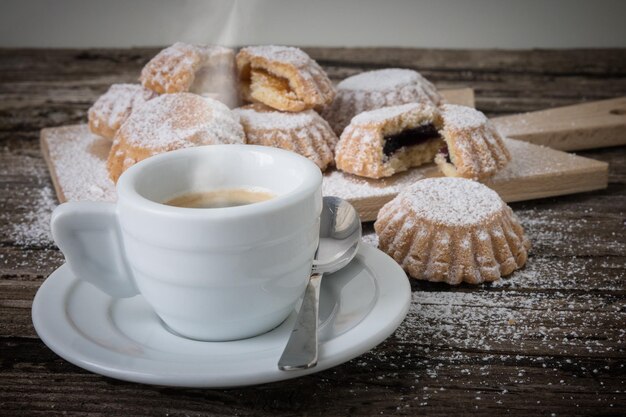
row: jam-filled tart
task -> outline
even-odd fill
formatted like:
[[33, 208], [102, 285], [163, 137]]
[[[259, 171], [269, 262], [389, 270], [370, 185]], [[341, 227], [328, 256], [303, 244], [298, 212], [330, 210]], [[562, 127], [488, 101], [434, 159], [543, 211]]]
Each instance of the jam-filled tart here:
[[333, 100], [335, 92], [330, 80], [322, 68], [304, 52], [298, 48], [272, 45], [246, 47], [240, 50], [236, 58], [242, 96], [245, 101], [252, 102], [259, 102], [280, 111], [298, 112], [309, 109], [320, 108], [328, 104]]
[[439, 134], [443, 122], [436, 107], [419, 103], [412, 103], [387, 107], [362, 113], [354, 117], [341, 136], [337, 146], [335, 159], [337, 168], [345, 172], [360, 176], [372, 178], [383, 178], [425, 163], [432, 162], [438, 152], [445, 145]]

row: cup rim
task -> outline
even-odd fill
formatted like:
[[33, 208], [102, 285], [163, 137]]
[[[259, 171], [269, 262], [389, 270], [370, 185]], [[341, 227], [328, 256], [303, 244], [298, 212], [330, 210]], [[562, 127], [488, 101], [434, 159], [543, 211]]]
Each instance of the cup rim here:
[[[118, 200], [139, 206], [151, 212], [174, 216], [229, 219], [261, 215], [293, 204], [310, 197], [315, 191], [321, 187], [322, 175], [319, 167], [307, 158], [296, 153], [278, 148], [265, 146], [242, 144], [222, 144], [218, 145], [207, 145], [181, 149], [167, 152], [147, 158], [135, 164], [122, 173], [116, 185]], [[280, 158], [289, 158], [299, 165], [304, 179], [303, 183], [293, 190], [265, 201], [247, 205], [207, 209], [171, 206], [151, 200], [141, 194], [137, 189], [137, 184], [144, 168], [168, 160], [174, 159], [189, 158], [206, 153], [223, 151], [232, 152], [258, 152]]]

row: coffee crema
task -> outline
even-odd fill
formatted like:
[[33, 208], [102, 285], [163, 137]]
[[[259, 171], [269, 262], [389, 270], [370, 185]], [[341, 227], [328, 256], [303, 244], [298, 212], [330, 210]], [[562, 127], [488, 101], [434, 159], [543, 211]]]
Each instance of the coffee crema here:
[[168, 200], [164, 204], [171, 206], [187, 208], [220, 208], [233, 207], [247, 205], [265, 201], [274, 198], [276, 195], [268, 191], [248, 188], [230, 188], [228, 189], [221, 189], [208, 191], [192, 192], [186, 193]]

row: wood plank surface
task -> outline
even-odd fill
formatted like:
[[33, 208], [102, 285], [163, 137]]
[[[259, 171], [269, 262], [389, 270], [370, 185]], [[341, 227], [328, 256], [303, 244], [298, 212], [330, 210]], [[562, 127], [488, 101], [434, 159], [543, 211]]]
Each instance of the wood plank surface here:
[[[32, 298], [46, 276], [65, 261], [48, 234], [48, 218], [57, 201], [39, 145], [39, 131], [46, 127], [84, 123], [87, 108], [113, 82], [135, 82], [142, 66], [158, 49], [110, 50], [0, 50], [0, 395], [1, 415], [154, 416], [435, 415], [541, 415], [550, 416], [623, 415], [626, 408], [626, 233], [626, 147], [587, 150], [578, 154], [609, 163], [609, 186], [606, 190], [512, 204], [534, 246], [526, 267], [494, 285], [455, 287], [412, 281], [413, 302], [407, 319], [391, 338], [369, 353], [333, 369], [293, 381], [232, 390], [201, 390], [146, 386], [117, 381], [84, 371], [55, 356], [35, 335], [30, 316]], [[476, 93], [476, 107], [493, 117], [626, 96], [626, 49], [529, 51], [396, 49], [390, 48], [337, 49], [307, 48], [336, 81], [363, 70], [393, 66], [418, 69], [441, 88], [472, 87]], [[377, 243], [370, 224], [366, 224], [364, 241]]]
[[626, 145], [626, 97], [620, 97], [615, 99], [605, 100], [539, 111], [494, 118], [492, 120], [502, 134], [508, 137], [567, 151], [572, 151], [613, 146]]
[[[506, 139], [513, 161], [493, 178], [484, 182], [508, 202], [521, 201], [596, 190], [606, 188], [608, 180], [608, 167], [606, 163], [519, 141]], [[50, 171], [52, 181], [59, 201], [115, 201], [114, 184], [109, 180], [105, 164], [111, 142], [90, 133], [87, 124], [45, 129], [41, 130], [41, 145], [44, 158]], [[344, 198], [354, 205], [363, 221], [374, 221], [381, 207], [393, 198], [405, 187], [423, 178], [441, 176], [440, 171], [432, 164], [428, 164], [382, 180], [362, 178], [334, 170], [326, 172], [323, 179], [323, 194]]]

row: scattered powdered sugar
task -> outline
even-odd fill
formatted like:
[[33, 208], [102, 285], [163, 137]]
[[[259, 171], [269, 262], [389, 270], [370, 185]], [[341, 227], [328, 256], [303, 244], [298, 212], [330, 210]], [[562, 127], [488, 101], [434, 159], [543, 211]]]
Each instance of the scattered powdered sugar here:
[[370, 245], [374, 247], [378, 247], [379, 241], [378, 237], [373, 228], [373, 223], [369, 223], [371, 224], [364, 224], [363, 226], [362, 237], [362, 241], [365, 243]]
[[189, 93], [179, 93], [175, 94], [165, 94], [151, 100], [131, 114], [129, 118], [119, 131], [117, 138], [123, 138], [129, 144], [151, 150], [170, 150], [202, 144], [229, 143], [244, 143], [244, 135], [242, 127], [234, 114], [222, 103], [213, 99]]
[[[555, 394], [572, 400], [573, 405], [582, 395], [572, 394], [571, 390], [593, 389], [593, 405], [616, 401], [615, 387], [623, 381], [614, 377], [623, 371], [619, 358], [626, 339], [626, 313], [620, 300], [626, 280], [626, 272], [620, 259], [626, 249], [626, 243], [619, 232], [611, 234], [608, 222], [614, 221], [616, 228], [622, 227], [623, 214], [601, 218], [577, 211], [570, 213], [564, 208], [547, 209], [539, 207], [515, 210], [534, 246], [525, 267], [494, 283], [457, 287], [411, 280], [413, 289], [408, 315], [389, 341], [355, 360], [355, 366], [366, 366], [373, 382], [395, 379], [400, 372], [405, 380], [414, 375], [415, 382], [408, 397], [401, 399], [400, 405], [416, 401], [419, 406], [436, 405], [448, 400], [448, 390], [455, 389], [455, 395], [471, 394], [478, 406], [490, 409], [507, 401], [512, 405], [519, 404], [519, 398], [536, 388], [538, 384], [553, 386]], [[370, 224], [365, 224], [363, 241], [375, 245], [377, 238]], [[593, 229], [596, 221], [605, 227], [591, 235], [580, 232]], [[592, 253], [592, 257], [574, 255]]]
[[337, 85], [338, 90], [355, 90], [370, 91], [393, 90], [409, 84], [414, 84], [422, 82], [427, 82], [419, 73], [413, 70], [394, 68], [386, 69], [363, 72], [345, 79]]
[[[50, 232], [50, 217], [53, 210], [56, 206], [56, 201], [49, 177], [48, 171], [41, 157], [19, 152], [21, 153], [11, 153], [12, 163], [8, 166], [0, 165], [0, 176], [7, 178], [28, 178], [28, 181], [19, 181], [19, 186], [13, 186], [10, 193], [5, 193], [5, 199], [0, 205], [0, 225], [4, 226], [4, 238], [19, 246], [34, 246], [39, 248], [48, 246], [52, 244], [52, 240]], [[8, 153], [5, 147], [4, 154]]]
[[535, 176], [548, 175], [552, 173], [562, 172], [575, 169], [579, 166], [585, 165], [590, 162], [597, 163], [601, 162], [587, 160], [581, 161], [581, 158], [574, 154], [558, 151], [547, 147], [513, 139], [505, 139], [506, 146], [512, 157], [510, 162], [500, 171], [496, 175], [493, 180], [494, 183], [501, 182], [506, 182], [524, 176]]
[[241, 52], [245, 52], [253, 56], [259, 56], [269, 60], [287, 63], [300, 67], [308, 65], [313, 61], [311, 59], [306, 53], [300, 49], [295, 47], [279, 46], [275, 45], [263, 45], [259, 46], [253, 46], [242, 48]]
[[45, 129], [42, 133], [49, 152], [50, 161], [54, 168], [55, 174], [64, 197], [68, 201], [115, 201], [116, 197], [114, 183], [110, 180], [106, 166], [106, 160], [110, 147], [110, 141], [90, 133], [86, 125], [77, 125], [58, 128]]
[[[421, 341], [430, 346], [448, 350], [465, 351], [526, 352], [558, 355], [595, 353], [599, 355], [608, 353], [625, 334], [619, 330], [607, 332], [605, 327], [600, 330], [601, 324], [615, 320], [615, 314], [622, 314], [618, 305], [597, 307], [603, 297], [597, 294], [547, 293], [538, 289], [523, 291], [492, 291], [479, 288], [472, 292], [458, 291], [414, 291], [408, 317], [395, 333], [401, 344]], [[612, 343], [604, 343], [591, 335], [597, 327], [596, 335], [609, 339]], [[571, 327], [573, 320], [585, 324], [578, 327]], [[588, 340], [581, 340], [581, 335], [587, 333]]]
[[487, 123], [488, 119], [483, 113], [473, 108], [465, 106], [450, 104], [443, 104], [440, 108], [444, 124], [444, 130], [450, 130], [455, 131], [474, 128], [481, 126]]
[[345, 199], [352, 200], [388, 196], [392, 197], [413, 183], [429, 176], [429, 173], [436, 173], [437, 169], [431, 164], [429, 165], [394, 175], [393, 177], [380, 179], [370, 179], [349, 174], [336, 170], [330, 170], [325, 173], [322, 186], [324, 195], [337, 196]]
[[427, 219], [437, 224], [456, 225], [460, 226], [476, 224], [502, 210], [504, 203], [495, 191], [477, 182], [460, 178], [446, 178], [425, 179], [416, 183], [402, 191], [397, 197], [419, 218]]
[[246, 106], [232, 110], [240, 117], [242, 122], [252, 129], [265, 129], [286, 130], [304, 128], [312, 124], [317, 118], [322, 119], [317, 113], [312, 110], [308, 110], [301, 112], [284, 112], [268, 109], [259, 110], [254, 106]]
[[25, 204], [23, 213], [16, 222], [13, 218], [9, 228], [9, 237], [14, 240], [15, 244], [25, 246], [45, 246], [51, 244], [52, 240], [50, 229], [50, 222], [51, 214], [56, 206], [56, 201], [52, 189], [47, 183], [40, 188], [32, 192], [34, 196], [34, 201], [29, 199]]

